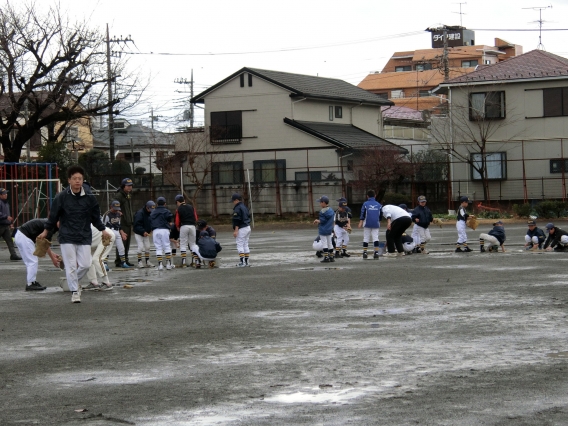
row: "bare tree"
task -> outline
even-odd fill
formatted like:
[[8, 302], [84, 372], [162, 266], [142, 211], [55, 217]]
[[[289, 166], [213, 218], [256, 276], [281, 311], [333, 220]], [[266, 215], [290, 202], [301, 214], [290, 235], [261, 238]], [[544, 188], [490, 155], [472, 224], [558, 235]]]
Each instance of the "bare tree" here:
[[[67, 131], [68, 125], [79, 119], [107, 114], [109, 109], [124, 110], [130, 108], [138, 101], [141, 91], [134, 95], [134, 88], [140, 91], [137, 78], [126, 71], [126, 61], [119, 59], [113, 61], [110, 80], [106, 66], [106, 50], [103, 34], [96, 30], [90, 29], [87, 22], [71, 22], [63, 16], [58, 6], [53, 6], [43, 15], [33, 3], [15, 5], [6, 0], [0, 9], [0, 141], [4, 150], [5, 161], [18, 163], [24, 144], [43, 128], [48, 128], [46, 133], [48, 142], [58, 141]], [[107, 91], [109, 80], [113, 86], [114, 97], [108, 100]], [[117, 81], [120, 75], [123, 83]]]
[[235, 154], [220, 153], [216, 145], [211, 145], [208, 132], [201, 128], [194, 128], [176, 135], [175, 155], [157, 161], [157, 165], [161, 170], [165, 179], [168, 183], [181, 189], [181, 176], [183, 172], [184, 181], [189, 181], [191, 192], [184, 187], [184, 198], [189, 200], [197, 208], [197, 200], [201, 192], [211, 183], [215, 183], [219, 173], [231, 173], [235, 174], [233, 181], [242, 181], [243, 168], [235, 168], [234, 170], [222, 171], [217, 167], [219, 163], [231, 162]]
[[359, 152], [354, 162], [353, 170], [353, 174], [355, 178], [353, 182], [354, 186], [365, 190], [372, 189], [377, 193], [377, 199], [382, 199], [391, 184], [400, 182], [405, 178], [412, 176], [414, 172], [414, 168], [408, 159], [405, 150], [395, 146], [390, 146], [386, 147], [378, 147], [368, 148]]
[[[452, 162], [466, 163], [479, 175], [483, 188], [485, 200], [490, 201], [490, 177], [488, 172], [493, 160], [494, 149], [503, 150], [506, 142], [513, 139], [518, 135], [511, 133], [514, 124], [519, 122], [522, 118], [516, 115], [513, 106], [505, 105], [505, 92], [497, 84], [488, 87], [468, 86], [461, 87], [452, 90], [452, 102], [448, 105], [447, 113], [440, 116], [432, 115], [431, 135], [436, 144], [451, 157]], [[495, 139], [497, 134], [507, 134], [506, 138]], [[491, 145], [493, 151], [488, 151]], [[508, 132], [503, 132], [508, 127]]]

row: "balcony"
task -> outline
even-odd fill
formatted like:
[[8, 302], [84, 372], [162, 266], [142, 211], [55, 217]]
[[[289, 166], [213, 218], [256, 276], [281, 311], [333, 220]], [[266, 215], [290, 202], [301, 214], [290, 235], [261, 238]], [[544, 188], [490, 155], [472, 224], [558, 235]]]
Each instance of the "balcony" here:
[[210, 135], [210, 140], [211, 144], [215, 145], [224, 144], [240, 144], [242, 140], [242, 125], [218, 125], [209, 127]]

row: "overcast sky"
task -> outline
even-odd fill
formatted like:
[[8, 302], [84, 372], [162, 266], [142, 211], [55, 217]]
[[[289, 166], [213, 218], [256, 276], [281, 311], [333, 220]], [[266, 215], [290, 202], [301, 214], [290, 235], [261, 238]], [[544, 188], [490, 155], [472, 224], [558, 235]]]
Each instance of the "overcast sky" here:
[[[163, 124], [169, 123], [172, 129], [177, 123], [173, 117], [178, 116], [187, 105], [188, 94], [189, 86], [173, 83], [176, 78], [189, 79], [193, 67], [196, 95], [244, 66], [344, 79], [356, 86], [370, 71], [381, 70], [393, 52], [431, 47], [430, 34], [424, 31], [428, 27], [460, 24], [475, 31], [476, 44], [493, 45], [495, 36], [524, 47], [524, 53], [534, 49], [539, 45], [539, 35], [538, 30], [539, 10], [526, 8], [553, 6], [542, 10], [543, 29], [568, 29], [568, 0], [545, 1], [525, 0], [471, 0], [467, 2], [444, 0], [349, 0], [289, 0], [285, 1], [253, 0], [41, 0], [42, 5], [60, 3], [63, 11], [73, 18], [85, 19], [103, 31], [108, 22], [111, 36], [131, 36], [135, 43], [125, 49], [138, 55], [130, 55], [132, 68], [139, 69], [150, 82], [147, 92], [147, 103], [141, 108], [139, 117], [148, 125], [149, 108], [154, 107], [154, 114], [169, 117]], [[546, 51], [568, 57], [568, 31], [542, 31], [542, 42]]]

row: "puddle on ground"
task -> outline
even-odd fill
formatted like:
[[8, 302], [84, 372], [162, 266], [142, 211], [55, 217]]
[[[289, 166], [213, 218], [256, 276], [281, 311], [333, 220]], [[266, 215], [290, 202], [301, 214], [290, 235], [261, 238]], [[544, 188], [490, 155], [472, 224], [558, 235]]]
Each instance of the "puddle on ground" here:
[[260, 355], [265, 354], [284, 354], [294, 352], [309, 352], [309, 353], [325, 351], [331, 348], [327, 346], [306, 346], [304, 347], [269, 347], [265, 348], [251, 349], [251, 352], [254, 352]]
[[371, 392], [379, 392], [393, 387], [393, 385], [388, 385], [383, 389], [376, 387], [361, 389], [350, 388], [348, 389], [340, 389], [328, 388], [322, 389], [318, 387], [307, 391], [300, 391], [292, 393], [282, 394], [264, 398], [264, 401], [271, 403], [296, 404], [306, 403], [315, 404], [322, 404], [331, 403], [335, 404], [340, 403], [347, 403], [351, 400], [364, 396]]
[[129, 301], [132, 300], [140, 302], [150, 302], [173, 301], [178, 301], [194, 299], [200, 299], [216, 297], [212, 295], [182, 295], [180, 296], [145, 296], [133, 297], [132, 299], [128, 299]]
[[309, 315], [309, 313], [300, 311], [288, 311], [284, 312], [280, 311], [274, 311], [272, 312], [262, 312], [254, 313], [253, 317], [254, 315], [255, 317], [270, 318], [291, 318], [304, 317]]
[[304, 268], [298, 268], [294, 270], [309, 271], [313, 271], [332, 270], [336, 270], [349, 269], [351, 268], [339, 267], [308, 267]]
[[549, 353], [546, 355], [547, 357], [556, 358], [568, 358], [568, 352], [557, 352], [555, 353]]
[[347, 328], [357, 328], [361, 329], [368, 328], [379, 328], [380, 326], [380, 324], [374, 323], [372, 324], [349, 324], [348, 323]]

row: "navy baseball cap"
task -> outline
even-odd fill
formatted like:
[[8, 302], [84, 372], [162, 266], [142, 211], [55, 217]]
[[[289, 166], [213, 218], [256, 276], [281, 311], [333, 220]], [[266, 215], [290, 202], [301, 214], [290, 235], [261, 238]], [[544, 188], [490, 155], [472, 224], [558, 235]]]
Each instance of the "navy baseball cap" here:
[[199, 219], [201, 220], [198, 220], [196, 224], [198, 228], [205, 228], [207, 226], [207, 222], [205, 220]]
[[113, 200], [111, 203], [111, 207], [112, 209], [120, 211], [121, 210], [120, 206], [120, 202], [117, 200]]
[[503, 222], [500, 220], [495, 222], [494, 221], [493, 226], [502, 225], [503, 225]]
[[0, 195], [3, 195], [8, 193], [8, 191], [4, 188], [0, 188]]
[[554, 228], [554, 224], [552, 223], [547, 223], [545, 227], [546, 227], [547, 230], [553, 229]]
[[233, 193], [231, 199], [233, 201], [238, 200], [242, 200], [242, 196], [238, 193]]
[[461, 202], [459, 203], [468, 202], [469, 202], [469, 198], [466, 196], [462, 196], [463, 197], [460, 197], [459, 201]]
[[406, 211], [407, 209], [407, 205], [405, 204], [400, 204], [398, 207]]
[[529, 220], [527, 223], [528, 226], [536, 226], [536, 221], [532, 220]]
[[178, 194], [177, 196], [176, 194], [175, 201], [178, 202], [183, 202], [184, 200], [184, 198], [182, 194]]
[[204, 231], [201, 231], [200, 233], [200, 237], [205, 237], [209, 236], [208, 232]]
[[323, 196], [321, 197], [316, 201], [320, 202], [323, 202], [327, 204], [329, 204], [329, 198], [327, 196]]
[[340, 203], [339, 201], [338, 207], [342, 208], [346, 208], [347, 207], [347, 203], [342, 201]]
[[131, 186], [133, 185], [133, 181], [129, 178], [124, 178], [121, 183], [121, 185], [126, 186]]
[[426, 202], [427, 200], [425, 196], [422, 195], [418, 197], [418, 201], [419, 203], [422, 202]]
[[156, 204], [154, 201], [150, 200], [145, 204], [146, 208], [150, 209], [154, 209]]
[[344, 197], [342, 197], [338, 199], [335, 201], [341, 202], [339, 203], [343, 202], [347, 204], [347, 199]]
[[163, 197], [158, 197], [157, 202], [158, 205], [165, 205], [166, 203], [166, 199]]

